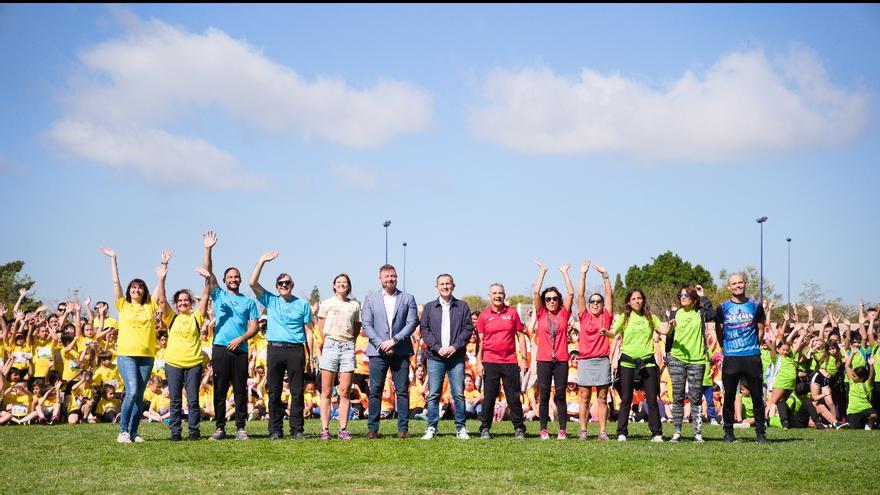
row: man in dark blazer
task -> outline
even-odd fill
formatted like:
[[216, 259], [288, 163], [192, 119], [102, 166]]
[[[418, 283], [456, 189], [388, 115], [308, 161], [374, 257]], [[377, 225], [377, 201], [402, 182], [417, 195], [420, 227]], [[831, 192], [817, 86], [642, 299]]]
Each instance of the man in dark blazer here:
[[452, 294], [455, 286], [452, 276], [448, 274], [442, 274], [437, 277], [436, 286], [439, 297], [425, 304], [421, 319], [421, 336], [427, 347], [426, 351], [428, 382], [430, 390], [427, 402], [427, 429], [422, 439], [429, 440], [436, 435], [439, 418], [438, 403], [443, 388], [444, 378], [448, 376], [450, 391], [452, 396], [455, 416], [456, 436], [460, 439], [469, 439], [466, 427], [466, 415], [464, 396], [464, 374], [466, 358], [466, 347], [473, 333], [470, 308], [465, 302], [457, 299]]
[[368, 439], [378, 438], [381, 402], [387, 371], [391, 370], [396, 397], [396, 409], [398, 417], [398, 438], [406, 438], [408, 433], [409, 405], [409, 357], [413, 355], [411, 337], [418, 323], [418, 315], [414, 296], [397, 290], [397, 276], [395, 267], [386, 264], [379, 269], [379, 278], [382, 285], [382, 291], [367, 295], [362, 306], [361, 316], [362, 330], [369, 339], [367, 354], [369, 358], [369, 377], [370, 383], [368, 425]]

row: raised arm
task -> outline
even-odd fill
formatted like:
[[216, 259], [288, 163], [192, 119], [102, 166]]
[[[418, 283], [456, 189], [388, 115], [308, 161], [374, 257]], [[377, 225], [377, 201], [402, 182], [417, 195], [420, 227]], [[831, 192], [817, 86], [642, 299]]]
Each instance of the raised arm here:
[[593, 264], [592, 266], [599, 272], [602, 277], [603, 281], [605, 296], [605, 307], [609, 312], [613, 312], [613, 291], [607, 271], [605, 267], [601, 265]]
[[578, 315], [588, 310], [587, 302], [585, 293], [586, 289], [586, 275], [590, 266], [590, 260], [585, 260], [580, 267], [580, 279], [579, 283], [577, 303]]
[[[21, 302], [22, 302], [28, 291], [28, 289], [23, 288], [19, 288], [19, 297], [16, 302], [13, 308], [13, 313], [14, 313], [19, 310]], [[5, 311], [3, 314], [5, 315]]]
[[157, 288], [154, 292], [153, 296], [153, 301], [157, 303], [164, 316], [168, 316], [171, 312], [171, 307], [167, 299], [166, 286], [165, 288], [169, 261], [173, 254], [172, 250], [166, 250], [162, 252], [162, 256], [160, 266], [156, 268], [157, 280]]
[[544, 309], [544, 303], [540, 296], [540, 294], [544, 278], [548, 269], [543, 263], [539, 261], [535, 261], [535, 263], [538, 267], [538, 274], [535, 285], [533, 291], [533, 303], [537, 314], [538, 309]]
[[571, 312], [573, 304], [574, 294], [574, 290], [573, 285], [570, 279], [568, 272], [571, 266], [571, 265], [567, 263], [562, 265], [559, 269], [562, 274], [566, 287], [567, 293], [563, 302], [564, 305], [567, 311]]
[[101, 247], [100, 251], [110, 258], [111, 266], [111, 274], [114, 287], [114, 295], [115, 301], [124, 297], [124, 296], [119, 277], [117, 263], [117, 256], [115, 251], [105, 247]]
[[280, 253], [276, 250], [272, 250], [262, 255], [258, 260], [249, 278], [249, 285], [258, 300], [262, 297], [265, 290], [259, 282], [262, 269], [265, 263], [270, 262], [277, 258]]
[[199, 303], [198, 311], [203, 318], [203, 323], [207, 318], [207, 312], [210, 295], [211, 282], [210, 280], [213, 276], [212, 274], [203, 268], [195, 269], [201, 276], [205, 278], [204, 289], [201, 297]]
[[211, 280], [212, 285], [210, 288], [210, 292], [217, 286], [217, 279], [213, 274], [212, 253], [212, 249], [216, 244], [218, 239], [217, 234], [213, 231], [209, 231], [203, 235], [204, 247], [203, 268], [212, 275]]

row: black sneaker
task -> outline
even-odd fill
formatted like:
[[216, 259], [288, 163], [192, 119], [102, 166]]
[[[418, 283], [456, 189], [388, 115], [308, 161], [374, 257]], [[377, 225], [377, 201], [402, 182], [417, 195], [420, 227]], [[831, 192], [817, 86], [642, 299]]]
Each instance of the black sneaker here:
[[201, 436], [200, 433], [194, 433], [196, 434], [191, 434], [188, 436], [188, 440], [191, 441], [197, 441], [201, 440]]
[[296, 432], [291, 434], [290, 438], [294, 440], [305, 440], [306, 438], [305, 434], [302, 432]]
[[281, 440], [282, 438], [282, 434], [278, 432], [272, 432], [270, 435], [270, 440]]
[[220, 429], [218, 428], [213, 435], [209, 438], [210, 440], [215, 441], [222, 440], [227, 438], [225, 431], [226, 430]]
[[486, 440], [491, 439], [491, 437], [490, 433], [488, 429], [484, 429], [480, 431], [480, 438]]
[[759, 444], [769, 444], [769, 441], [765, 435], [758, 435], [756, 438], [755, 442]]
[[182, 436], [179, 434], [174, 434], [170, 437], [170, 441], [174, 442], [178, 442], [182, 440]]
[[525, 439], [526, 433], [525, 429], [518, 429], [516, 430], [515, 431], [514, 438], [517, 439]]
[[732, 432], [728, 433], [726, 432], [722, 440], [723, 442], [730, 443], [735, 442], [735, 437]]

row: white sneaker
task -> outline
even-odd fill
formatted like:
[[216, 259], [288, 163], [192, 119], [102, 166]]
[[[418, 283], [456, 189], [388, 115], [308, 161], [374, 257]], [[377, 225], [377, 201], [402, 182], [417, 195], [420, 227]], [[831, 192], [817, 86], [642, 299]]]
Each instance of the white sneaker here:
[[457, 435], [456, 435], [458, 439], [468, 439], [470, 438], [466, 428], [460, 428], [457, 433]]
[[136, 435], [134, 439], [134, 443], [142, 443], [145, 441], [140, 435]]
[[623, 442], [627, 441], [627, 437], [624, 435], [618, 435], [618, 442]]
[[714, 418], [710, 420], [710, 424], [713, 425], [719, 425], [719, 421], [718, 423], [717, 419]]
[[681, 436], [680, 432], [675, 432], [672, 437], [671, 436], [670, 442], [679, 442], [681, 438]]
[[695, 434], [694, 438], [694, 442], [697, 443], [703, 443], [704, 441], [701, 434]]
[[423, 440], [430, 440], [434, 438], [436, 434], [436, 429], [433, 427], [428, 427], [426, 430], [425, 434], [420, 438]]
[[870, 425], [866, 424], [864, 429], [868, 431], [871, 431], [872, 429]]
[[123, 444], [132, 443], [128, 432], [120, 432], [117, 438], [117, 442]]
[[663, 443], [663, 438], [661, 435], [657, 435], [657, 436], [652, 437], [651, 442], [658, 443]]

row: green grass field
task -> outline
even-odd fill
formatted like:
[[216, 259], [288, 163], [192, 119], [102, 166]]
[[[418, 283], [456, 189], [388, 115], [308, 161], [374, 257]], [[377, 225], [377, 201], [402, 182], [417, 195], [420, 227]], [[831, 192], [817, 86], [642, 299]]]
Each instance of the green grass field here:
[[[381, 440], [365, 440], [366, 421], [354, 421], [350, 427], [354, 441], [318, 441], [319, 421], [310, 419], [306, 424], [307, 441], [271, 441], [266, 438], [266, 422], [249, 422], [250, 441], [194, 442], [170, 443], [166, 424], [142, 424], [143, 444], [120, 445], [116, 443], [117, 425], [101, 425], [0, 427], [0, 450], [3, 456], [0, 494], [206, 493], [507, 493], [726, 493], [877, 493], [880, 480], [880, 432], [856, 431], [770, 430], [771, 446], [755, 445], [753, 430], [737, 430], [739, 442], [723, 445], [721, 427], [705, 426], [706, 443], [653, 444], [648, 441], [646, 424], [630, 425], [630, 442], [595, 442], [595, 425], [591, 425], [590, 442], [537, 440], [537, 423], [529, 423], [529, 439], [515, 441], [509, 421], [493, 426], [493, 440], [458, 440], [451, 436], [452, 422], [440, 422], [441, 438], [423, 442], [424, 421], [412, 421], [409, 440], [397, 440], [394, 421], [382, 421]], [[203, 435], [210, 435], [213, 425], [203, 423]], [[478, 422], [469, 422], [469, 431], [477, 432]], [[664, 425], [667, 439], [672, 425]], [[692, 431], [685, 425], [685, 437]]]

